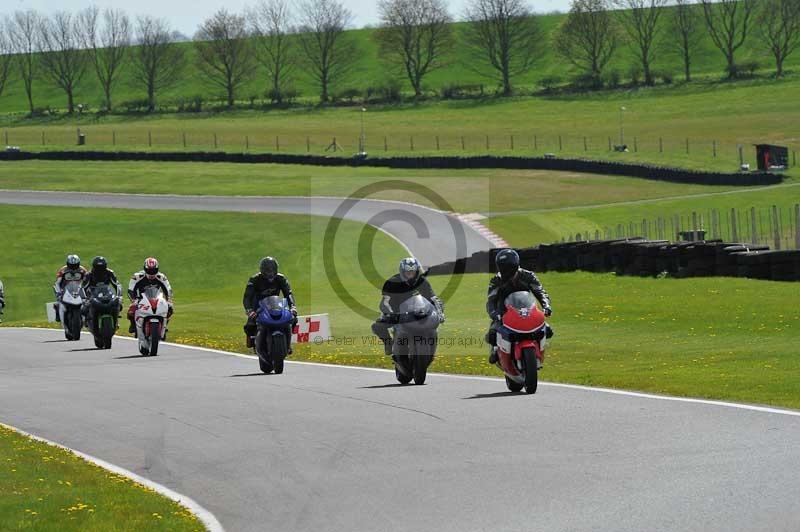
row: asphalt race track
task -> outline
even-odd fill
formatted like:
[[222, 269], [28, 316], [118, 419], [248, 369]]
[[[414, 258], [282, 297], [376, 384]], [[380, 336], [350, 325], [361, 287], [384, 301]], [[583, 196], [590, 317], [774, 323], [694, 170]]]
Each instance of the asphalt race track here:
[[495, 247], [492, 242], [473, 228], [458, 219], [443, 212], [410, 203], [382, 200], [347, 200], [343, 198], [313, 197], [271, 197], [156, 195], [135, 195], [129, 194], [0, 190], [0, 204], [32, 205], [134, 209], [304, 214], [327, 217], [340, 213], [342, 218], [369, 224], [380, 228], [402, 243], [427, 267], [470, 255], [475, 252]]
[[755, 411], [717, 405], [613, 394], [595, 390], [543, 385], [535, 396], [507, 393], [503, 381], [431, 375], [426, 386], [396, 386], [392, 372], [291, 363], [282, 376], [259, 374], [256, 359], [166, 345], [155, 358], [138, 357], [134, 342], [117, 338], [111, 351], [96, 351], [88, 334], [79, 342], [65, 342], [61, 331], [0, 328], [0, 421], [114, 463], [189, 496], [213, 513], [229, 531], [545, 531], [797, 531], [800, 527], [800, 445], [800, 417], [797, 412]]

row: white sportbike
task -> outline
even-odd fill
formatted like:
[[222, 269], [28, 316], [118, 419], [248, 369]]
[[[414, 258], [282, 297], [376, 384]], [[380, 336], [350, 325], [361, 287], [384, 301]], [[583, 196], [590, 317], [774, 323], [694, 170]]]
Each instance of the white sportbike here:
[[80, 282], [76, 280], [67, 282], [62, 291], [57, 308], [59, 315], [65, 334], [66, 339], [70, 341], [75, 341], [80, 340], [81, 330], [83, 326], [83, 318], [81, 310], [84, 302], [85, 296]]
[[140, 354], [144, 356], [157, 356], [159, 343], [166, 338], [169, 310], [169, 303], [162, 289], [153, 285], [145, 289], [137, 304], [135, 315], [136, 334]]

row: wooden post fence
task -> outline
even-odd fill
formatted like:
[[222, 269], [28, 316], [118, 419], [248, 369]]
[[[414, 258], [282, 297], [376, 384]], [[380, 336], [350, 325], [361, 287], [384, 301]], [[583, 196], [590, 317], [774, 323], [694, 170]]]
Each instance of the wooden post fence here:
[[758, 243], [758, 237], [756, 221], [756, 211], [754, 207], [751, 207], [750, 214], [751, 241], [751, 243], [756, 244]]
[[778, 209], [776, 205], [773, 205], [772, 208], [772, 224], [771, 222], [773, 233], [774, 249], [781, 250], [781, 222]]
[[712, 140], [712, 147], [713, 157], [716, 158], [717, 156], [717, 147], [715, 139], [713, 142]]
[[510, 148], [513, 152], [514, 149], [514, 134], [510, 135]]
[[148, 131], [148, 147], [152, 147], [152, 135], [151, 131]]
[[218, 141], [216, 133], [214, 133], [213, 136], [213, 143], [215, 150], [218, 146]]
[[731, 208], [730, 222], [731, 230], [732, 242], [739, 242], [738, 228], [736, 208]]
[[116, 144], [116, 137], [115, 130], [112, 130], [112, 146], [115, 146]]
[[413, 136], [410, 136], [410, 151], [414, 151], [414, 141]]
[[659, 153], [663, 153], [663, 140], [660, 136], [659, 141]]
[[435, 137], [436, 145], [436, 150], [438, 151], [440, 148], [439, 136], [438, 135]]
[[562, 151], [562, 138], [560, 134], [558, 137], [559, 147], [559, 151]]
[[800, 204], [796, 204], [794, 207], [795, 217], [795, 243], [796, 249], [800, 250]]
[[385, 135], [383, 139], [384, 141], [384, 151], [387, 152], [388, 150], [388, 140], [386, 136]]
[[183, 147], [186, 148], [187, 144], [186, 139], [186, 133], [184, 132], [183, 131], [182, 136]]

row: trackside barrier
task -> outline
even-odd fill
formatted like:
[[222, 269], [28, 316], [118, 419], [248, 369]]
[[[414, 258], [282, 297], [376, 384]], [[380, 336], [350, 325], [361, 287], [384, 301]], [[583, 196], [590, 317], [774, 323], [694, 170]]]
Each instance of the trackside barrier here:
[[[663, 240], [647, 240], [638, 237], [613, 240], [580, 241], [518, 249], [523, 267], [540, 272], [552, 271], [567, 272], [573, 271], [614, 272], [620, 275], [653, 276], [667, 275], [678, 278], [718, 276], [741, 277], [779, 281], [800, 281], [800, 250], [771, 250], [769, 246], [726, 242], [719, 240], [674, 243]], [[460, 268], [469, 273], [495, 273], [494, 257], [498, 249], [476, 253], [469, 257], [431, 267], [429, 271], [431, 275], [448, 275]]]
[[101, 151], [46, 151], [40, 152], [9, 151], [0, 153], [0, 161], [39, 160], [203, 162], [296, 164], [326, 166], [350, 166], [383, 167], [403, 169], [497, 169], [513, 169], [566, 171], [610, 175], [619, 175], [672, 182], [714, 185], [741, 186], [770, 185], [782, 182], [783, 176], [778, 173], [761, 173], [757, 172], [723, 173], [640, 164], [580, 159], [532, 157], [496, 156], [376, 157], [352, 158], [309, 155], [269, 153], [261, 154], [217, 152], [123, 152]]

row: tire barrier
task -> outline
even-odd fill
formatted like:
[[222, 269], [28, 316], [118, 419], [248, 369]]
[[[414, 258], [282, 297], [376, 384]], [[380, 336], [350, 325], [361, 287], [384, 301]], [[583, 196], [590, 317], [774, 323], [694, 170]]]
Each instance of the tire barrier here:
[[[764, 245], [753, 245], [712, 240], [693, 242], [652, 241], [640, 238], [628, 238], [615, 240], [573, 242], [557, 244], [545, 244], [535, 247], [518, 249], [523, 267], [540, 272], [555, 271], [560, 272], [583, 271], [603, 273], [613, 272], [619, 275], [646, 276], [656, 277], [665, 275], [677, 278], [718, 276], [739, 277], [779, 281], [800, 281], [800, 250], [775, 251]], [[429, 275], [450, 275], [457, 266], [467, 273], [495, 273], [494, 257], [498, 249], [476, 253], [469, 257], [431, 267]]]
[[141, 152], [119, 151], [82, 151], [44, 151], [40, 152], [12, 151], [0, 152], [0, 161], [41, 160], [84, 161], [142, 161], [187, 162], [262, 163], [309, 165], [323, 166], [382, 167], [401, 169], [513, 169], [567, 171], [585, 173], [634, 177], [680, 183], [734, 186], [762, 186], [780, 183], [784, 177], [778, 173], [751, 172], [743, 173], [723, 173], [640, 164], [580, 159], [500, 156], [486, 156], [382, 157], [352, 158], [311, 155], [268, 153], [259, 154], [216, 152]]

